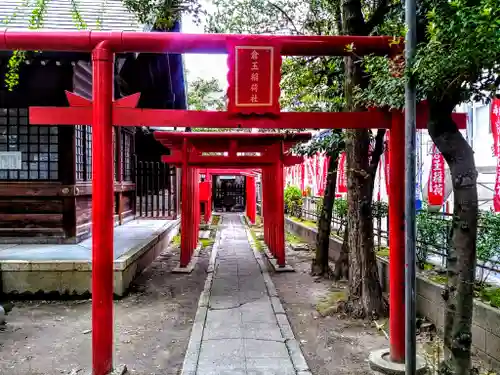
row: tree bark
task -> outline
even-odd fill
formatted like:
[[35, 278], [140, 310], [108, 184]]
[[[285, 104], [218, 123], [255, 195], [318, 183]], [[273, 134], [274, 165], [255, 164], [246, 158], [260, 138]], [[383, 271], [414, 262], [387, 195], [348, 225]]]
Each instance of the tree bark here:
[[382, 295], [382, 289], [379, 282], [378, 271], [374, 249], [372, 209], [372, 189], [371, 176], [368, 172], [368, 152], [369, 138], [368, 131], [357, 130], [350, 131], [347, 141], [348, 198], [348, 214], [347, 227], [349, 228], [348, 235], [349, 267], [349, 294], [346, 309], [355, 318], [371, 318], [376, 319], [387, 314], [387, 306]]
[[312, 262], [311, 273], [314, 276], [330, 276], [331, 272], [329, 265], [329, 250], [332, 214], [335, 197], [337, 174], [336, 166], [338, 159], [338, 152], [329, 158], [327, 179], [322, 208], [320, 217], [318, 221], [318, 230], [316, 244], [316, 255]]
[[477, 171], [475, 166], [473, 150], [458, 130], [451, 116], [456, 103], [454, 100], [441, 99], [440, 101], [429, 100], [429, 120], [428, 129], [431, 137], [449, 166], [452, 179], [454, 199], [454, 210], [451, 243], [448, 253], [447, 283], [443, 295], [446, 305], [444, 335], [444, 341], [446, 358], [440, 367], [439, 374], [467, 375], [471, 373], [471, 329], [473, 306], [473, 290], [475, 278], [476, 262], [476, 247], [478, 204], [477, 183]]
[[[372, 198], [372, 178], [369, 172], [369, 153], [370, 135], [368, 129], [346, 130], [347, 175], [348, 179], [348, 217], [347, 224], [348, 228], [349, 272], [348, 299], [346, 303], [346, 312], [356, 318], [376, 318], [387, 315], [387, 305], [384, 300], [379, 280], [373, 241]], [[342, 0], [343, 35], [365, 35], [366, 29], [360, 0]], [[354, 111], [361, 111], [365, 109], [357, 107], [353, 101], [353, 91], [355, 87], [365, 87], [366, 83], [361, 70], [359, 57], [346, 57], [345, 72], [345, 83], [347, 110]]]
[[349, 278], [349, 252], [348, 248], [349, 228], [347, 224], [343, 234], [343, 241], [340, 254], [337, 260], [336, 260], [332, 278], [336, 281]]

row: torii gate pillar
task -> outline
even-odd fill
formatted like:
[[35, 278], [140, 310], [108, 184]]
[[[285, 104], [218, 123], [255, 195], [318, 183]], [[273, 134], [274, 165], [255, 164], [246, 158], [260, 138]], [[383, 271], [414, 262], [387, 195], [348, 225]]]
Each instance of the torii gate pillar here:
[[93, 73], [92, 150], [92, 240], [92, 365], [93, 373], [97, 375], [106, 374], [112, 370], [113, 346], [113, 282], [114, 246], [113, 235], [114, 193], [113, 154], [112, 145], [113, 72], [114, 56], [106, 42], [102, 42], [92, 51]]
[[[269, 171], [267, 166], [262, 169], [262, 189], [263, 193], [262, 204], [262, 213], [264, 228], [264, 242], [270, 247], [270, 228], [272, 220], [272, 213], [270, 209], [271, 207], [271, 200], [270, 196], [271, 186], [269, 179]], [[270, 248], [271, 252], [273, 250]]]
[[189, 149], [187, 139], [184, 139], [182, 151], [183, 155], [182, 174], [182, 188], [181, 193], [182, 197], [181, 216], [181, 243], [180, 268], [184, 268], [188, 266], [192, 258], [192, 255], [197, 245], [200, 221], [199, 186], [199, 172], [198, 168], [191, 166], [187, 164]]
[[272, 255], [276, 258], [277, 263], [279, 267], [285, 267], [285, 244], [284, 221], [284, 171], [283, 162], [280, 160], [271, 166], [262, 168], [262, 187], [263, 191], [262, 210], [264, 220], [264, 241], [268, 246]]
[[390, 351], [391, 360], [395, 362], [404, 362], [405, 356], [405, 231], [405, 202], [404, 198], [405, 184], [405, 140], [404, 115], [400, 112], [392, 112], [392, 125], [390, 130], [389, 153], [389, 228], [390, 257], [389, 262], [390, 283], [389, 287], [390, 297], [389, 311]]
[[256, 180], [254, 176], [246, 176], [246, 214], [251, 224], [255, 224], [256, 216]]
[[199, 182], [200, 188], [199, 196], [200, 198], [200, 203], [204, 203], [204, 215], [203, 217], [205, 224], [210, 224], [211, 217], [212, 211], [212, 190], [211, 175], [207, 172], [205, 172], [206, 178], [205, 182]]
[[274, 253], [279, 267], [285, 267], [285, 234], [284, 227], [285, 229], [284, 220], [284, 168], [283, 161], [280, 160], [273, 165], [274, 172], [273, 175], [274, 185], [273, 183], [274, 190], [273, 194], [275, 199], [274, 202], [274, 233], [275, 237], [274, 242], [275, 249]]

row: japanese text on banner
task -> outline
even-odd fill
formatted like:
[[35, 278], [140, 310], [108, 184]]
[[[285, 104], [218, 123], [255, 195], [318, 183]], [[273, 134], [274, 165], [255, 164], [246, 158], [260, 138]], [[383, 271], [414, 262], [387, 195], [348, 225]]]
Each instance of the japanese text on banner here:
[[345, 152], [342, 152], [339, 159], [338, 172], [338, 187], [337, 191], [340, 195], [341, 194], [347, 193], [346, 162], [346, 156]]
[[431, 168], [429, 176], [428, 187], [428, 201], [429, 205], [434, 206], [440, 206], [444, 203], [445, 183], [445, 179], [444, 158], [435, 145], [433, 145], [432, 152], [432, 157]]
[[384, 176], [386, 191], [387, 195], [389, 195], [389, 175], [390, 161], [389, 157], [390, 137], [390, 131], [386, 131], [386, 150], [383, 156], [384, 162]]
[[500, 157], [500, 140], [499, 142], [500, 136], [500, 99], [493, 99], [491, 106], [490, 120], [491, 124], [491, 129], [493, 136], [494, 143], [493, 148], [493, 152], [496, 157]]
[[491, 128], [494, 142], [493, 149], [494, 154], [497, 158], [496, 179], [494, 192], [493, 197], [493, 207], [495, 212], [500, 212], [500, 99], [493, 99], [491, 106], [491, 115], [490, 113]]

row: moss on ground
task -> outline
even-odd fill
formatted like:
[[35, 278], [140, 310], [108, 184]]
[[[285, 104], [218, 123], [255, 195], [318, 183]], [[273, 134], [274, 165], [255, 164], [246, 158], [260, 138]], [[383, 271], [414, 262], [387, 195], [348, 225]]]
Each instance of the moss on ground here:
[[249, 227], [250, 233], [254, 241], [255, 246], [256, 248], [259, 252], [263, 252], [263, 249], [262, 242], [258, 239], [256, 234], [254, 230], [250, 227], [250, 229]]
[[316, 222], [312, 220], [308, 220], [300, 218], [294, 217], [295, 216], [290, 216], [290, 219], [307, 227], [313, 228], [317, 228], [317, 224]]
[[493, 307], [500, 307], [500, 288], [498, 287], [483, 287], [479, 292], [479, 296], [481, 300], [488, 303]]
[[304, 241], [299, 237], [289, 232], [286, 232], [286, 242], [290, 243], [291, 244], [304, 244]]
[[347, 300], [347, 292], [344, 290], [336, 290], [338, 291], [333, 291], [329, 293], [318, 302], [316, 306], [316, 309], [320, 315], [325, 316], [330, 315], [336, 312], [336, 308], [338, 303]]
[[445, 285], [447, 282], [447, 276], [443, 275], [432, 275], [428, 276], [428, 279], [438, 284]]
[[178, 246], [180, 245], [181, 241], [181, 236], [179, 232], [177, 235], [173, 237], [172, 242], [173, 245]]
[[213, 245], [215, 241], [213, 238], [210, 238], [206, 239], [201, 239], [199, 240], [203, 247], [208, 247]]
[[256, 215], [255, 224], [255, 226], [259, 226], [262, 225], [262, 220], [260, 215]]
[[376, 252], [377, 257], [378, 256], [388, 258], [389, 256], [389, 248], [382, 248], [380, 249]]
[[220, 215], [213, 215], [212, 218], [212, 222], [211, 220], [212, 225], [216, 226], [219, 225], [220, 221]]

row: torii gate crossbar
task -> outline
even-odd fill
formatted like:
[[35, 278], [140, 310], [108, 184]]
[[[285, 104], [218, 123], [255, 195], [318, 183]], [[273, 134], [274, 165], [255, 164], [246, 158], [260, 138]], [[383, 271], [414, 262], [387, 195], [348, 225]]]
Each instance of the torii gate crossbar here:
[[[264, 205], [264, 239], [276, 261], [279, 267], [285, 267], [284, 189], [284, 167], [303, 162], [303, 157], [288, 155], [284, 152], [298, 142], [304, 142], [311, 138], [310, 133], [297, 133], [289, 135], [282, 133], [205, 133], [155, 132], [155, 138], [165, 146], [171, 149], [171, 155], [161, 157], [163, 162], [182, 167], [182, 190], [181, 245], [180, 268], [188, 267], [197, 244], [200, 218], [199, 197], [199, 168], [217, 168], [221, 170], [238, 166], [249, 168], [259, 168], [263, 170], [262, 181], [264, 194], [269, 198]], [[255, 220], [255, 202], [252, 202], [251, 213], [253, 221]], [[219, 156], [205, 155], [214, 152], [224, 154]], [[255, 188], [250, 191], [255, 201]]]

